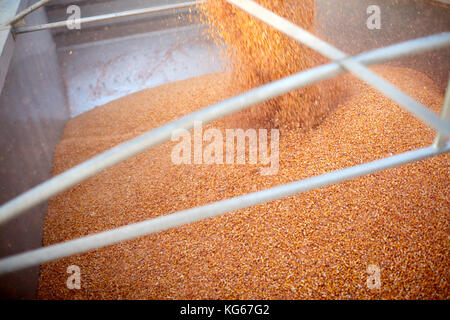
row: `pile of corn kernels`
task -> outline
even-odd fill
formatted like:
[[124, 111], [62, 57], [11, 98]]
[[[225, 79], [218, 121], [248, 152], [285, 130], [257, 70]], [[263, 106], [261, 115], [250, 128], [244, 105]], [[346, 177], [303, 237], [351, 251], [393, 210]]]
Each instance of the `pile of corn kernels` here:
[[[38, 293], [39, 299], [449, 299], [448, 275], [450, 198], [449, 193], [449, 154], [436, 157], [246, 209], [42, 265]], [[280, 167], [277, 175], [260, 176], [260, 165], [174, 165], [171, 160], [172, 141], [162, 144], [99, 174], [50, 200], [44, 228], [44, 246], [271, 187], [426, 146], [433, 142], [434, 132], [383, 95], [349, 75], [339, 78], [340, 88], [333, 83], [333, 95], [322, 94], [321, 87], [311, 87], [204, 126], [224, 130], [229, 127], [282, 128], [280, 139]], [[58, 174], [118, 144], [184, 115], [232, 96], [243, 90], [312, 66], [320, 60], [309, 60], [310, 54], [286, 40], [270, 54], [287, 62], [277, 70], [265, 54], [255, 61], [262, 69], [261, 78], [245, 65], [236, 64], [236, 50], [231, 61], [233, 71], [198, 77], [138, 92], [87, 112], [69, 121], [55, 153], [53, 174]], [[441, 91], [426, 75], [407, 68], [377, 66], [372, 69], [437, 113], [444, 101]], [[76, 264], [81, 270], [81, 290], [68, 290], [66, 268]], [[290, 1], [258, 1], [281, 14], [290, 17]], [[375, 289], [367, 285], [369, 265], [376, 265], [380, 271], [380, 287]], [[234, 11], [232, 19], [241, 20], [242, 30], [261, 29]], [[213, 21], [232, 9], [223, 3], [207, 16]], [[273, 40], [260, 43], [261, 39], [252, 37], [247, 46], [270, 47]], [[313, 21], [306, 6], [304, 16], [295, 23]], [[280, 52], [283, 48], [293, 54], [286, 58]], [[238, 42], [233, 50], [247, 47]], [[275, 34], [267, 29], [266, 40]], [[265, 105], [270, 111], [261, 116]]]

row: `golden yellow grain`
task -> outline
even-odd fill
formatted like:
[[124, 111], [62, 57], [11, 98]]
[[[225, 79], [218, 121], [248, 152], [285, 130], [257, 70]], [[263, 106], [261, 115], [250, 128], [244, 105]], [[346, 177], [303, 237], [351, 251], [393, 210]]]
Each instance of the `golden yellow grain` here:
[[[232, 71], [233, 80], [239, 91], [244, 91], [279, 79], [324, 63], [326, 59], [314, 51], [277, 31], [223, 0], [209, 1], [199, 6], [204, 15], [204, 21], [211, 26], [209, 33], [217, 42], [225, 44], [224, 55], [229, 62], [229, 66]], [[329, 80], [319, 84], [293, 91], [280, 97], [271, 100], [231, 117], [232, 124], [242, 127], [256, 127], [299, 128], [308, 129], [317, 124], [335, 106], [333, 102], [346, 93], [336, 80]], [[298, 1], [294, 0], [259, 0], [258, 3], [298, 25], [314, 33], [315, 6], [313, 0]]]
[[[235, 212], [222, 216], [42, 265], [38, 297], [42, 299], [372, 299], [448, 299], [449, 212], [449, 154], [402, 166], [361, 178]], [[231, 125], [253, 125], [257, 127], [284, 127], [280, 141], [280, 172], [273, 176], [260, 176], [257, 165], [173, 165], [170, 159], [171, 143], [165, 143], [102, 173], [53, 198], [50, 202], [44, 228], [44, 246], [235, 196], [426, 146], [433, 141], [434, 132], [379, 93], [349, 75], [339, 79], [343, 87], [333, 89], [331, 96], [324, 95], [318, 86], [279, 98], [265, 105], [261, 117], [255, 110], [210, 124], [223, 130]], [[55, 153], [53, 174], [57, 174], [117, 144], [181, 116], [229, 97], [242, 90], [312, 66], [320, 60], [287, 39], [233, 9], [222, 1], [208, 3], [204, 9], [210, 20], [233, 50], [232, 72], [202, 76], [138, 92], [83, 114], [68, 123]], [[443, 101], [439, 88], [425, 75], [411, 69], [379, 66], [375, 71], [438, 113]], [[313, 13], [310, 1], [295, 2], [260, 0], [261, 4], [310, 29]], [[82, 289], [71, 291], [66, 288], [66, 267], [73, 264], [81, 267]], [[366, 286], [367, 268], [371, 263], [380, 266], [382, 287], [373, 291]], [[238, 31], [231, 21], [237, 21]]]

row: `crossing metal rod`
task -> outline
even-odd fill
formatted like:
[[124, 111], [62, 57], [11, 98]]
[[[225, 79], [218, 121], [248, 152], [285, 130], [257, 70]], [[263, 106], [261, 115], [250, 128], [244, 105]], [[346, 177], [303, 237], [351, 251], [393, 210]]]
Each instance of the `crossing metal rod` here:
[[[102, 171], [116, 164], [142, 152], [151, 147], [170, 139], [173, 130], [181, 128], [192, 129], [195, 120], [206, 123], [244, 109], [250, 106], [281, 95], [285, 93], [332, 77], [347, 71], [337, 62], [332, 62], [285, 78], [249, 91], [245, 93], [193, 113], [121, 144], [44, 182], [0, 206], [0, 224], [5, 222], [36, 205], [49, 199], [53, 196]], [[390, 46], [357, 56], [352, 59], [363, 64], [378, 63], [408, 55], [450, 45], [450, 32], [447, 32]]]
[[[441, 112], [441, 116], [443, 119], [450, 120], [450, 79], [449, 77], [446, 93], [444, 100], [444, 104]], [[443, 147], [445, 143], [446, 139], [446, 137], [440, 132], [438, 132], [434, 141], [434, 146], [437, 147]]]
[[346, 69], [375, 88], [426, 123], [446, 136], [450, 136], [450, 123], [405, 93], [400, 90], [378, 75], [367, 68], [359, 62], [349, 58], [346, 54], [298, 26], [279, 16], [251, 0], [226, 0], [230, 3], [283, 33], [311, 48], [315, 50], [324, 56], [337, 61]]
[[[90, 17], [81, 18], [75, 21], [81, 25], [82, 24], [90, 23], [114, 19], [146, 14], [166, 11], [176, 9], [178, 9], [195, 6], [197, 2], [200, 3], [204, 1], [191, 1], [182, 3], [169, 5], [164, 5], [140, 9], [131, 10], [101, 15]], [[69, 21], [60, 21], [56, 22], [39, 25], [33, 26], [18, 27], [14, 29], [14, 34], [19, 34], [37, 31], [59, 28], [67, 27]]]
[[433, 146], [404, 153], [348, 168], [305, 179], [257, 192], [251, 193], [206, 205], [151, 219], [146, 221], [128, 225], [111, 230], [72, 240], [34, 250], [5, 258], [0, 260], [0, 275], [54, 260], [121, 242], [187, 224], [224, 214], [233, 211], [253, 206], [340, 182], [356, 178], [379, 171], [402, 165], [414, 161], [421, 160], [450, 151], [450, 142], [442, 148], [437, 148]]
[[17, 22], [22, 19], [27, 15], [45, 5], [52, 1], [53, 0], [42, 0], [38, 2], [25, 9], [12, 18], [6, 21], [3, 25], [4, 26], [13, 25]]

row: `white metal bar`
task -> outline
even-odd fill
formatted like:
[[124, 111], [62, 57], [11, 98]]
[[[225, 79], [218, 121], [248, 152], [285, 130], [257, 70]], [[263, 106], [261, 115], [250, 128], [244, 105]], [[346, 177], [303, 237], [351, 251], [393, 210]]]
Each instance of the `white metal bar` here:
[[[34, 206], [94, 175], [151, 147], [169, 139], [173, 130], [180, 128], [192, 129], [194, 121], [201, 121], [205, 123], [214, 120], [290, 91], [337, 75], [346, 72], [337, 61], [305, 71], [257, 88], [235, 97], [224, 101], [186, 116], [119, 145], [83, 163], [72, 168], [67, 171], [48, 180], [4, 204], [0, 208], [0, 224], [5, 222]], [[450, 32], [410, 41], [380, 49], [355, 57], [356, 61], [365, 64], [378, 63], [402, 56], [433, 49], [450, 44]]]
[[229, 199], [203, 206], [186, 210], [118, 228], [34, 250], [5, 258], [0, 260], [0, 275], [61, 258], [99, 248], [150, 234], [224, 214], [233, 211], [253, 206], [325, 186], [352, 179], [414, 161], [421, 160], [450, 151], [450, 143], [441, 148], [429, 147], [404, 153], [390, 157], [332, 172], [291, 183]]
[[251, 0], [226, 0], [230, 3], [294, 39], [315, 50], [327, 57], [334, 60], [338, 60], [342, 66], [355, 75], [368, 83], [396, 102], [405, 109], [410, 112], [429, 125], [447, 136], [450, 136], [450, 123], [440, 117], [432, 111], [373, 72], [358, 62], [350, 58], [343, 52], [339, 50], [305, 30], [263, 7]]
[[15, 46], [15, 42], [13, 36], [11, 32], [12, 28], [10, 25], [4, 25], [4, 22], [10, 20], [17, 12], [20, 6], [20, 2], [15, 0], [0, 0], [0, 94], [2, 92], [9, 67], [13, 54]]
[[[444, 104], [441, 111], [441, 116], [443, 119], [450, 120], [450, 78], [449, 78], [446, 92], [444, 100]], [[443, 147], [447, 139], [446, 138], [441, 132], [437, 132], [435, 140], [433, 144], [436, 147]]]
[[0, 27], [0, 93], [1, 95], [4, 85], [5, 81], [13, 54], [15, 46], [15, 42], [12, 35], [10, 26], [5, 27]]
[[12, 18], [6, 21], [3, 25], [4, 26], [13, 25], [17, 22], [22, 19], [27, 15], [43, 6], [52, 1], [53, 0], [42, 0], [38, 2], [25, 9]]
[[[81, 18], [77, 21], [80, 25], [83, 24], [102, 21], [120, 18], [140, 15], [165, 11], [195, 6], [197, 1], [191, 1], [177, 4], [166, 5], [151, 7], [148, 8], [131, 10], [108, 14], [101, 15], [90, 17]], [[60, 21], [56, 22], [39, 25], [33, 26], [18, 27], [14, 29], [14, 33], [18, 34], [37, 31], [66, 27], [67, 25], [67, 21]]]

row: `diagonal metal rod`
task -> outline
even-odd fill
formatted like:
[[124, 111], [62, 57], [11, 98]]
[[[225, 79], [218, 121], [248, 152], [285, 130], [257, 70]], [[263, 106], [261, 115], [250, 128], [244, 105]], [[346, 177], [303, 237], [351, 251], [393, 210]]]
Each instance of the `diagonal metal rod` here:
[[[441, 116], [443, 119], [450, 120], [450, 79], [449, 77], [446, 93], [444, 100], [444, 104], [441, 112]], [[439, 148], [444, 146], [446, 140], [447, 140], [445, 136], [441, 133], [439, 131], [436, 135], [436, 136], [435, 140], [433, 144], [434, 146]]]
[[25, 9], [12, 18], [6, 21], [3, 25], [4, 26], [13, 25], [17, 22], [22, 19], [27, 15], [45, 5], [52, 1], [53, 0], [42, 0], [38, 2]]
[[5, 258], [0, 260], [0, 275], [72, 255], [81, 253], [150, 234], [224, 214], [233, 211], [253, 206], [333, 184], [352, 179], [414, 161], [421, 160], [450, 151], [450, 143], [441, 148], [429, 147], [400, 154], [390, 157], [312, 177], [272, 188], [224, 200], [207, 205], [182, 211], [126, 226], [53, 245]]
[[230, 3], [285, 34], [311, 48], [331, 59], [338, 60], [343, 67], [371, 85], [396, 102], [405, 109], [412, 113], [420, 119], [446, 136], [450, 136], [450, 122], [443, 119], [438, 115], [370, 70], [355, 60], [350, 58], [343, 52], [339, 50], [305, 30], [250, 0], [226, 0]]
[[[257, 88], [235, 97], [198, 111], [123, 143], [36, 186], [4, 204], [0, 208], [0, 224], [5, 222], [22, 213], [26, 210], [49, 199], [53, 196], [100, 172], [143, 151], [164, 141], [170, 139], [172, 131], [179, 128], [192, 129], [194, 121], [209, 122], [266, 100], [296, 89], [315, 83], [346, 72], [337, 61], [305, 71]], [[355, 57], [355, 61], [365, 64], [379, 63], [404, 56], [450, 45], [450, 32], [440, 34], [414, 40], [375, 50]]]
[[[82, 18], [78, 19], [76, 23], [83, 24], [90, 23], [114, 19], [120, 18], [140, 15], [159, 12], [190, 7], [195, 6], [197, 3], [196, 1], [186, 2], [177, 4], [165, 5], [150, 7], [148, 8], [131, 10], [114, 13]], [[60, 21], [40, 25], [32, 26], [18, 27], [14, 29], [14, 34], [19, 34], [37, 31], [52, 29], [58, 28], [67, 27], [68, 21]], [[199, 1], [199, 4], [204, 1]]]

